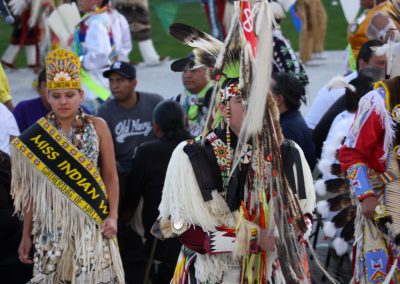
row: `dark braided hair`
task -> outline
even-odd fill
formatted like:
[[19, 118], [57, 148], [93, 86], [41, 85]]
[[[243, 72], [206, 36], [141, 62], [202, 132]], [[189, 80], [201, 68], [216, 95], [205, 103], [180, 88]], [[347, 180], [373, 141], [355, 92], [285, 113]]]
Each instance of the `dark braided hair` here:
[[185, 129], [184, 114], [183, 110], [180, 104], [175, 101], [170, 100], [166, 100], [159, 103], [155, 108], [153, 112], [153, 122], [157, 123], [162, 131], [164, 136], [171, 140], [176, 141], [177, 143], [191, 138], [187, 130]]
[[271, 85], [271, 90], [273, 94], [278, 95], [282, 95], [284, 99], [286, 107], [290, 110], [297, 110], [301, 107], [301, 102], [306, 103], [306, 96], [305, 89], [302, 83], [297, 78], [290, 74], [281, 72], [282, 73], [275, 73], [271, 76], [276, 83]]

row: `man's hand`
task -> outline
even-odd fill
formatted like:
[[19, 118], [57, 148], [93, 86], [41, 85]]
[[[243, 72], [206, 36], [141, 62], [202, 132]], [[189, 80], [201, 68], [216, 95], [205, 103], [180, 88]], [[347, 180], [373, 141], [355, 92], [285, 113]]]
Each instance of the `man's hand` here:
[[101, 224], [101, 229], [104, 236], [109, 239], [116, 237], [117, 231], [117, 222], [116, 218], [108, 217], [107, 217], [105, 221]]
[[378, 199], [374, 196], [369, 196], [362, 200], [361, 204], [362, 212], [367, 218], [372, 219], [374, 218], [375, 209], [380, 203]]

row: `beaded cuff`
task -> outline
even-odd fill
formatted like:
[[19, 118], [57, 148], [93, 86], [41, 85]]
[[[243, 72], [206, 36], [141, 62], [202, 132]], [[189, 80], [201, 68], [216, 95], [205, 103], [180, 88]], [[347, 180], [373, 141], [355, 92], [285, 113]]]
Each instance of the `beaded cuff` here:
[[359, 163], [352, 165], [347, 171], [347, 175], [350, 181], [350, 185], [356, 197], [360, 200], [361, 200], [365, 198], [374, 194], [373, 187], [369, 179], [368, 173], [368, 169], [366, 165], [361, 163]]

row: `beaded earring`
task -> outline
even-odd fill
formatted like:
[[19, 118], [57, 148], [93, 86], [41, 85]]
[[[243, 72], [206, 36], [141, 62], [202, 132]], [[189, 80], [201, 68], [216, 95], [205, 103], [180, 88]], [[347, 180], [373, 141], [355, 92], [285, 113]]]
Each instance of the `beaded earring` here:
[[226, 102], [226, 138], [228, 151], [227, 160], [228, 160], [227, 163], [228, 173], [230, 173], [231, 168], [232, 154], [231, 156], [232, 151], [231, 146], [231, 138], [230, 125], [231, 111], [230, 102], [229, 98]]

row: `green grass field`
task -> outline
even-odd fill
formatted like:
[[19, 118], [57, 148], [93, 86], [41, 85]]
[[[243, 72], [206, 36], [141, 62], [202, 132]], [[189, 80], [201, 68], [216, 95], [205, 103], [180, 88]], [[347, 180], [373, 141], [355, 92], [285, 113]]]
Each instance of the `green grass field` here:
[[[177, 42], [165, 32], [157, 15], [154, 8], [158, 4], [167, 2], [167, 0], [149, 0], [151, 7], [151, 16], [153, 40], [157, 50], [161, 56], [169, 56], [172, 58], [182, 57], [190, 51], [189, 48]], [[344, 49], [346, 45], [346, 35], [347, 25], [340, 6], [331, 6], [332, 0], [323, 0], [324, 5], [328, 16], [328, 25], [325, 43], [326, 50], [335, 50]], [[203, 9], [199, 3], [181, 3], [174, 22], [180, 22], [192, 25], [202, 30], [207, 31], [209, 30], [206, 16]], [[281, 24], [284, 34], [289, 38], [294, 48], [298, 50], [298, 39], [299, 35], [295, 30], [291, 17], [288, 14]], [[12, 27], [8, 26], [1, 19], [0, 24], [0, 54], [2, 54], [8, 45], [10, 36], [12, 31]], [[137, 46], [134, 44], [134, 49], [131, 55], [132, 60], [137, 62], [141, 60]], [[22, 51], [17, 60], [17, 66], [23, 66], [25, 63], [25, 55]], [[194, 0], [185, 1], [190, 2], [194, 2]]]

